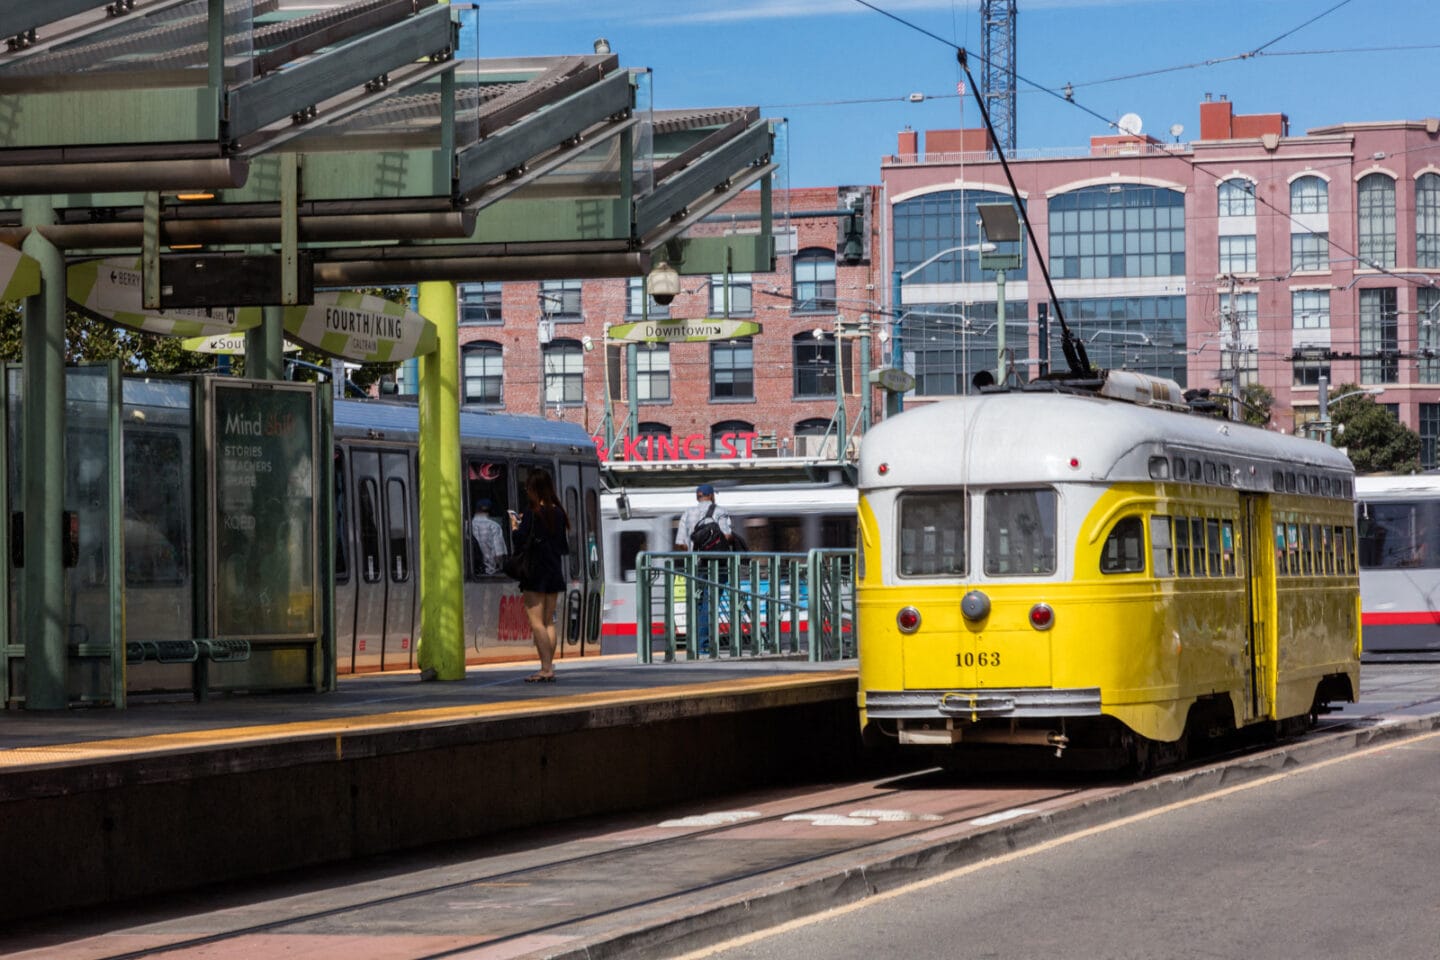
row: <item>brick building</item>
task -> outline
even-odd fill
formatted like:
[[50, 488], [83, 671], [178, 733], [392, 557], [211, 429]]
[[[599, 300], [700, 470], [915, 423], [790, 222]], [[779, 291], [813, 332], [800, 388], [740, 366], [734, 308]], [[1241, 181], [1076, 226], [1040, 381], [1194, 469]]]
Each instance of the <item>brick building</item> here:
[[[1383, 388], [1376, 399], [1422, 436], [1424, 465], [1436, 467], [1440, 412], [1440, 120], [1347, 123], [1291, 135], [1284, 114], [1238, 115], [1229, 100], [1208, 98], [1200, 107], [1200, 135], [1190, 143], [1167, 143], [1138, 132], [1096, 139], [1069, 157], [1052, 150], [1010, 158], [1015, 179], [1069, 326], [1096, 366], [1135, 369], [1176, 379], [1184, 385], [1224, 390], [1259, 382], [1275, 395], [1273, 426], [1294, 431], [1316, 416], [1321, 382]], [[884, 272], [901, 275], [901, 353], [918, 381], [911, 403], [967, 390], [973, 372], [996, 363], [996, 274], [981, 268], [973, 247], [980, 239], [976, 206], [1011, 200], [1006, 178], [980, 131], [904, 132], [882, 168]], [[1016, 374], [1028, 378], [1046, 360], [1038, 330], [1051, 321], [1044, 280], [1027, 247], [1019, 269], [1006, 272], [1007, 351]]]
[[[870, 262], [872, 215], [877, 187], [776, 190], [773, 199], [777, 265], [774, 274], [695, 276], [681, 276], [681, 293], [663, 308], [643, 296], [643, 278], [461, 284], [460, 292], [461, 401], [472, 407], [535, 414], [579, 422], [598, 438], [605, 438], [608, 394], [615, 459], [668, 460], [834, 452], [837, 420], [853, 428], [862, 406], [860, 335], [884, 292]], [[630, 344], [606, 342], [607, 327], [638, 321], [727, 317], [758, 321], [762, 332], [736, 341]], [[759, 229], [759, 195], [753, 191], [698, 224], [696, 234], [753, 233]], [[844, 407], [836, 390], [835, 363], [837, 325], [843, 365]]]

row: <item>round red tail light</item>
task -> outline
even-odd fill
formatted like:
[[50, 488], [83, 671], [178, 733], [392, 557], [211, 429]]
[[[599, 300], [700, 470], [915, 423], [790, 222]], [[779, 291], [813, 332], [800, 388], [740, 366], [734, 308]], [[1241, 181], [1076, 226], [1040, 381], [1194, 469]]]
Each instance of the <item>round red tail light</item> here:
[[1029, 610], [1029, 617], [1032, 627], [1038, 630], [1048, 630], [1053, 626], [1054, 618], [1054, 610], [1045, 603], [1037, 603]]
[[920, 624], [921, 618], [917, 609], [908, 605], [897, 613], [897, 626], [902, 633], [911, 634], [917, 630]]

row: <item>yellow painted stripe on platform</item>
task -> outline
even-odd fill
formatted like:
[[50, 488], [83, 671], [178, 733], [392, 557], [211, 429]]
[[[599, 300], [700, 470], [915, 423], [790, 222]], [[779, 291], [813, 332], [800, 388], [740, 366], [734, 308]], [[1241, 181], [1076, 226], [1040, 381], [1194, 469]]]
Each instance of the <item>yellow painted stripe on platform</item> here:
[[170, 752], [326, 736], [335, 736], [335, 760], [343, 759], [343, 737], [397, 728], [434, 725], [486, 718], [551, 714], [580, 708], [650, 703], [680, 699], [701, 699], [822, 685], [857, 676], [853, 669], [775, 677], [771, 676], [651, 688], [578, 694], [480, 704], [427, 708], [341, 718], [198, 730], [33, 747], [19, 747], [0, 752], [0, 770], [90, 762]]

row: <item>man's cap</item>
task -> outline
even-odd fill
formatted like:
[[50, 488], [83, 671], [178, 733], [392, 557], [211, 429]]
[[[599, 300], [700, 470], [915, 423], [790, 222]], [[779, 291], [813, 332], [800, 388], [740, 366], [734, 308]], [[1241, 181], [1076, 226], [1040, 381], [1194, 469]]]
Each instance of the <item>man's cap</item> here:
[[715, 494], [715, 489], [711, 484], [705, 483], [699, 485], [696, 489], [696, 495], [710, 496], [713, 497]]
[[491, 500], [486, 498], [480, 498], [475, 503], [476, 508], [487, 512], [492, 508], [493, 504]]

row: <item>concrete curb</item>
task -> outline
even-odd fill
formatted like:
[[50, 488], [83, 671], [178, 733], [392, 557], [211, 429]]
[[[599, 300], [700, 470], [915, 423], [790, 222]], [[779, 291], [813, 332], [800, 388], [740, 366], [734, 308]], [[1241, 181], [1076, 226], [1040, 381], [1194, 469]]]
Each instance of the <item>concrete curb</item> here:
[[1405, 739], [1440, 729], [1440, 713], [1327, 734], [1122, 788], [1116, 792], [963, 836], [953, 836], [955, 824], [869, 848], [859, 860], [845, 853], [783, 870], [758, 890], [744, 881], [721, 885], [678, 912], [672, 902], [629, 910], [632, 921], [623, 929], [586, 937], [565, 947], [527, 954], [523, 960], [596, 960], [640, 956], [675, 956], [855, 902], [963, 867], [1181, 801], [1199, 798], [1284, 771], [1311, 765], [1388, 742]]

